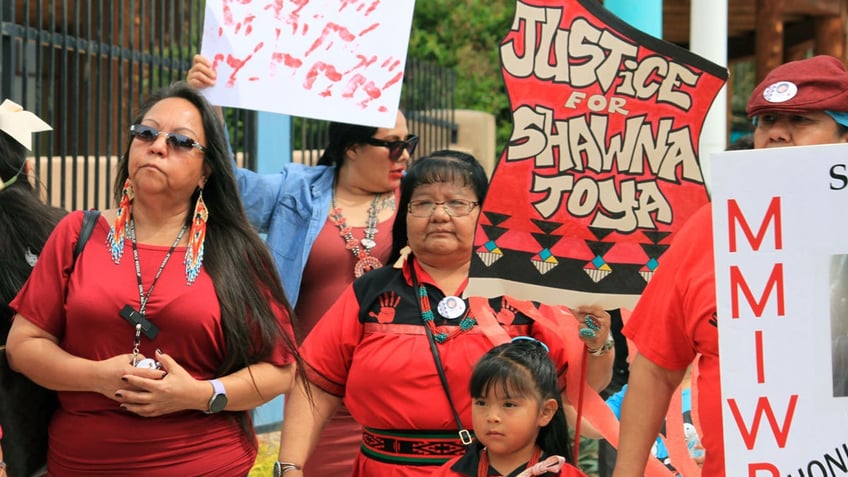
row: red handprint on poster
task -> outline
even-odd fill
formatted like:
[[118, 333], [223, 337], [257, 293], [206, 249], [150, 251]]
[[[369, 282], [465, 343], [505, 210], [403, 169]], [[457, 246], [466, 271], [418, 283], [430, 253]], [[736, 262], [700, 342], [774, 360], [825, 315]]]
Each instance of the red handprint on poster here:
[[350, 121], [354, 116], [359, 123], [388, 127], [393, 126], [399, 102], [414, 1], [410, 0], [297, 0], [284, 2], [279, 0], [208, 0], [206, 4], [202, 54], [212, 60], [221, 82], [204, 92], [211, 101], [216, 104], [330, 120]]

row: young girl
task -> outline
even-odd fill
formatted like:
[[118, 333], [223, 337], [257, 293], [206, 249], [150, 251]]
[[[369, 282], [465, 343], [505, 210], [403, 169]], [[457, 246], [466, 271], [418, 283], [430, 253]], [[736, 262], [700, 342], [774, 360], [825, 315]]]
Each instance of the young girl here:
[[470, 391], [472, 398], [472, 421], [477, 441], [468, 453], [445, 464], [437, 475], [450, 476], [487, 477], [491, 476], [520, 477], [539, 476], [586, 477], [571, 463], [571, 448], [566, 420], [557, 383], [556, 369], [547, 354], [547, 345], [530, 337], [518, 337], [492, 349], [477, 363], [471, 378]]

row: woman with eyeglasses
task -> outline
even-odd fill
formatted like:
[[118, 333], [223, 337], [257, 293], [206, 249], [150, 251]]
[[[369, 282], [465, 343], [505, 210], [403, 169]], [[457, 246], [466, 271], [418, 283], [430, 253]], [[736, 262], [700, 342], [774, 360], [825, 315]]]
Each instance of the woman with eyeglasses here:
[[[302, 335], [307, 335], [330, 306], [354, 279], [386, 263], [391, 249], [391, 228], [396, 212], [397, 190], [405, 170], [419, 142], [417, 137], [409, 133], [404, 115], [398, 111], [395, 125], [390, 129], [334, 122], [329, 125], [329, 141], [316, 167], [293, 163], [282, 164], [280, 173], [258, 174], [243, 168], [235, 169], [243, 203], [251, 222], [260, 233], [265, 233], [288, 298], [293, 303]], [[341, 405], [334, 417], [326, 426], [319, 444], [319, 451], [323, 458], [310, 463], [305, 475], [327, 477], [348, 477], [358, 449], [362, 429]], [[195, 55], [188, 79], [190, 84], [202, 88], [214, 85], [217, 77], [210, 61], [201, 55]]]
[[[308, 461], [326, 459], [314, 449], [322, 428], [342, 400], [364, 430], [353, 472], [353, 476], [428, 476], [449, 459], [461, 455], [471, 442], [471, 400], [467, 387], [474, 364], [492, 347], [515, 336], [530, 336], [549, 344], [563, 389], [569, 349], [576, 345], [589, 347], [587, 383], [597, 390], [603, 389], [611, 377], [613, 353], [606, 344], [609, 334], [609, 315], [597, 307], [588, 307], [572, 312], [565, 307], [541, 306], [504, 297], [490, 299], [462, 297], [468, 278], [475, 227], [488, 186], [485, 172], [473, 156], [454, 151], [439, 151], [415, 161], [403, 178], [397, 217], [393, 227], [393, 246], [391, 263], [356, 280], [331, 307], [301, 345], [308, 380], [298, 379], [298, 387], [287, 396], [279, 456], [274, 475], [299, 476]], [[580, 335], [576, 316], [586, 327]]]
[[66, 215], [48, 239], [29, 278], [10, 306], [16, 313], [6, 347], [12, 367], [44, 387], [57, 390], [60, 402], [49, 427], [48, 474], [52, 476], [131, 475], [158, 476], [218, 475], [246, 476], [257, 456], [257, 440], [247, 411], [287, 391], [293, 382], [297, 353], [289, 306], [267, 248], [248, 222], [239, 200], [222, 127], [215, 112], [198, 91], [181, 82], [151, 97], [129, 127], [129, 143], [119, 162], [114, 190], [118, 208], [102, 211], [81, 254], [75, 260], [73, 254], [83, 222], [82, 210]]

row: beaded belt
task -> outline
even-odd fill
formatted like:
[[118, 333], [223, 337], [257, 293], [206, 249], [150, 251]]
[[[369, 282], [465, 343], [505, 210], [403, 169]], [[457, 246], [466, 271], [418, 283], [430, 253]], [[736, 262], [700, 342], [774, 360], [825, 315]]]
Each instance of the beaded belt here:
[[431, 431], [406, 431], [374, 429], [365, 427], [363, 431], [361, 450], [366, 457], [379, 461], [393, 464], [426, 466], [433, 465], [440, 465], [457, 456], [463, 455], [466, 449], [460, 440], [457, 432]]

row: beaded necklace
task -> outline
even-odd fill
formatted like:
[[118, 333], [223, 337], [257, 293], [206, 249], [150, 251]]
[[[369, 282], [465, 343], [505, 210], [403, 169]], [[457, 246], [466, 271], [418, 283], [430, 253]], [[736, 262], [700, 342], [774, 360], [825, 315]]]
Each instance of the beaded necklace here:
[[335, 191], [333, 189], [332, 200], [332, 209], [329, 215], [330, 220], [339, 228], [340, 235], [345, 242], [345, 248], [351, 251], [353, 255], [357, 260], [354, 269], [354, 274], [356, 278], [361, 276], [368, 271], [380, 268], [382, 264], [379, 259], [370, 255], [370, 250], [376, 246], [376, 242], [374, 238], [377, 232], [377, 221], [378, 217], [377, 208], [377, 204], [380, 194], [376, 194], [368, 210], [368, 218], [364, 236], [358, 243], [353, 236], [351, 227], [347, 226], [346, 219], [342, 214], [342, 209], [337, 206]]
[[471, 316], [469, 311], [461, 320], [458, 327], [449, 332], [441, 331], [444, 327], [436, 327], [434, 320], [434, 315], [431, 309], [429, 295], [424, 284], [420, 284], [418, 292], [422, 319], [432, 332], [434, 337], [435, 341], [441, 344], [458, 335], [472, 328], [477, 323], [475, 318]]

